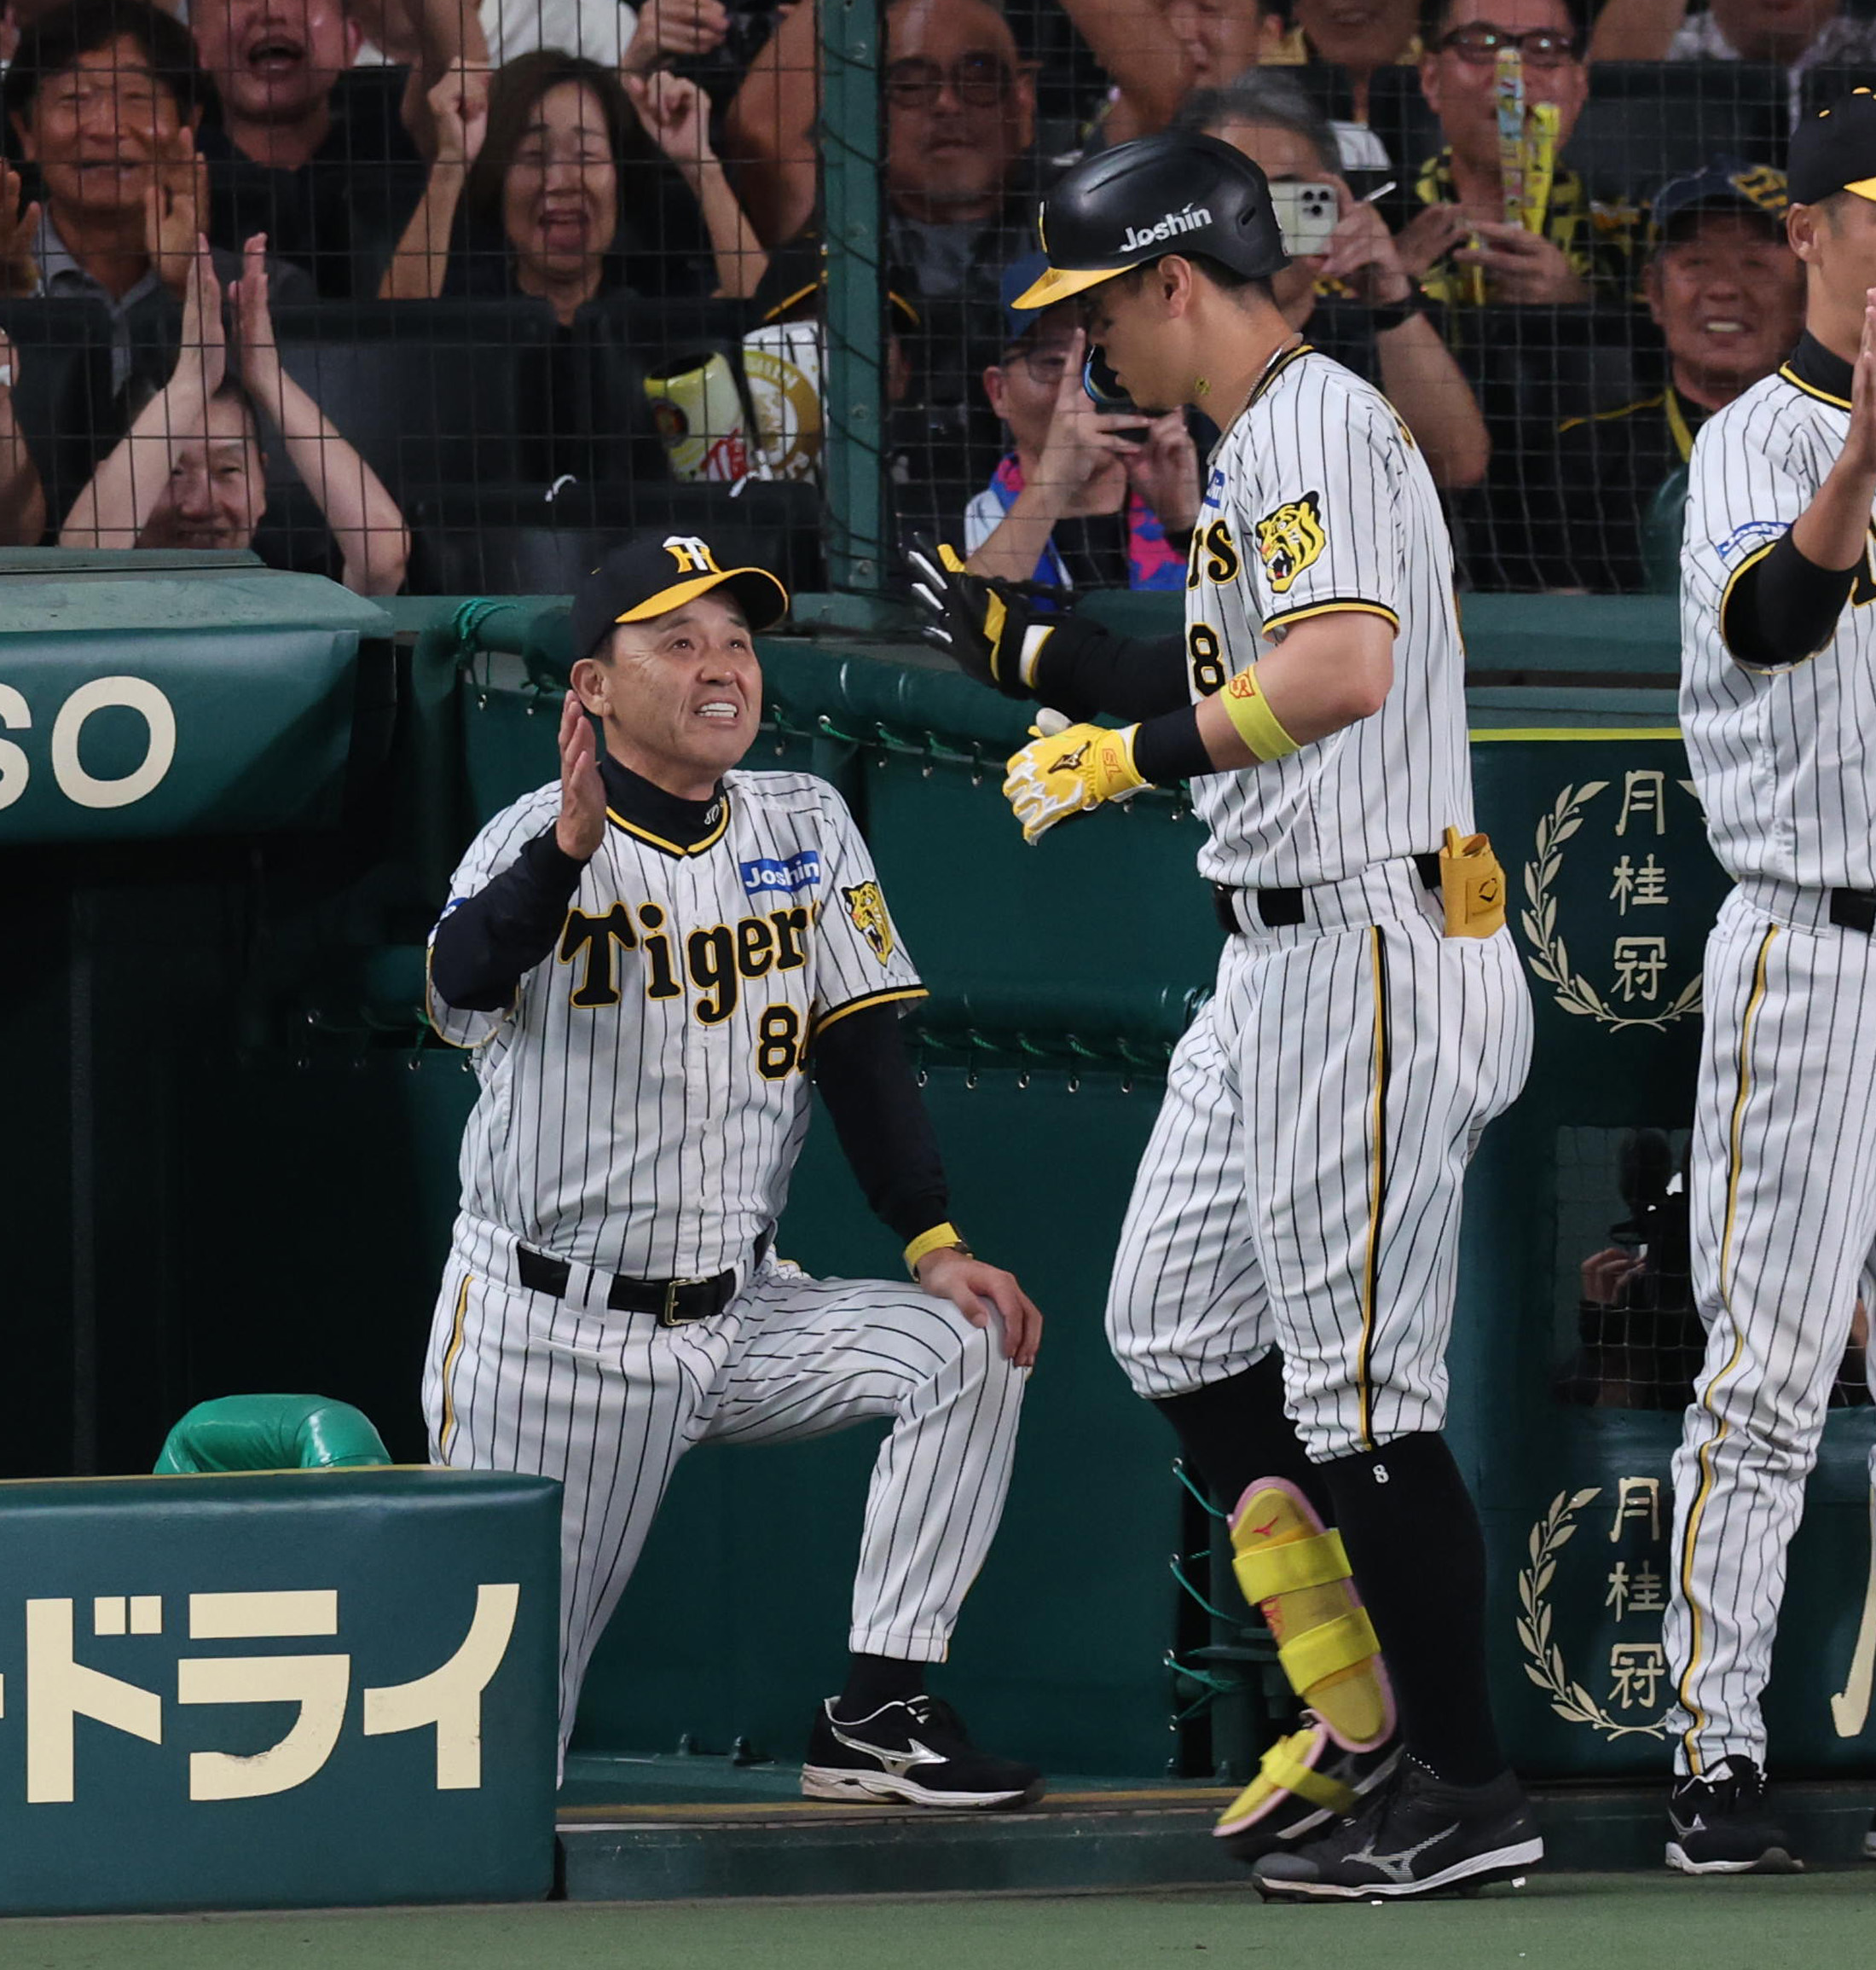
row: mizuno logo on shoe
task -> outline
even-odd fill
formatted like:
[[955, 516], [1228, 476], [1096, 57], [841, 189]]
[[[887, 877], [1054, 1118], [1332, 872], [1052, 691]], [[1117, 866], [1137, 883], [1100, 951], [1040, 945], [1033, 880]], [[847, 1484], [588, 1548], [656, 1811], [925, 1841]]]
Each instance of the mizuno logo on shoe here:
[[831, 1726], [837, 1742], [849, 1749], [875, 1759], [884, 1771], [901, 1778], [919, 1765], [946, 1764], [944, 1755], [935, 1753], [915, 1738], [909, 1739], [909, 1749], [900, 1753], [889, 1752], [844, 1732], [837, 1725]]
[[1413, 1846], [1387, 1855], [1376, 1853], [1370, 1845], [1349, 1855], [1350, 1862], [1369, 1864], [1388, 1880], [1404, 1886], [1412, 1880], [1412, 1863], [1430, 1847], [1460, 1831], [1460, 1823], [1456, 1822]]

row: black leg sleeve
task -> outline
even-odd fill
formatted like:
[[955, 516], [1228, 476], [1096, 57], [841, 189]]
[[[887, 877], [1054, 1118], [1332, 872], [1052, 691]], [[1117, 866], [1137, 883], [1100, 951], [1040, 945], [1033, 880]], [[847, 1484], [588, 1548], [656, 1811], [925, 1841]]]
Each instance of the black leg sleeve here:
[[1463, 1786], [1486, 1783], [1505, 1769], [1490, 1707], [1486, 1672], [1485, 1550], [1476, 1509], [1445, 1440], [1435, 1434], [1407, 1434], [1376, 1451], [1331, 1460], [1317, 1468], [1330, 1489], [1354, 1579], [1373, 1622], [1399, 1709], [1403, 1740], [1409, 1752], [1444, 1782]]
[[1327, 1523], [1334, 1523], [1333, 1503], [1320, 1468], [1310, 1463], [1284, 1407], [1281, 1356], [1274, 1348], [1259, 1362], [1228, 1379], [1153, 1403], [1177, 1432], [1183, 1457], [1192, 1475], [1210, 1488], [1216, 1502], [1230, 1513], [1244, 1490], [1256, 1480], [1275, 1476], [1288, 1480], [1302, 1491]]

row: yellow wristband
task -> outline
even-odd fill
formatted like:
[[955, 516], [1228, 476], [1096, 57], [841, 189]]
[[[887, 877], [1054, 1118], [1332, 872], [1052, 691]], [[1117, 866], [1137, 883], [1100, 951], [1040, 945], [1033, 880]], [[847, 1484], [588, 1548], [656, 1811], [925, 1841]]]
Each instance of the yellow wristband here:
[[1254, 663], [1229, 678], [1222, 693], [1226, 712], [1233, 726], [1257, 759], [1266, 762], [1278, 760], [1300, 749], [1277, 719], [1255, 681]]
[[922, 1234], [906, 1247], [904, 1252], [905, 1263], [916, 1279], [918, 1265], [924, 1257], [939, 1249], [963, 1245], [964, 1242], [954, 1225], [947, 1221]]

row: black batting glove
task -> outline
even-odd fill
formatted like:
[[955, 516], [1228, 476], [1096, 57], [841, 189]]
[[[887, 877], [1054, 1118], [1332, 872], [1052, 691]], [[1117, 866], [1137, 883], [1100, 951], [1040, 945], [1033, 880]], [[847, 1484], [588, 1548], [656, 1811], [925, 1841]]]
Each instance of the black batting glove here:
[[1015, 699], [1026, 700], [1037, 698], [1036, 668], [1042, 649], [1060, 622], [1057, 612], [1036, 606], [1042, 596], [1057, 596], [1060, 591], [971, 574], [954, 549], [916, 532], [909, 539], [904, 554], [912, 575], [912, 594], [927, 620], [921, 625], [921, 639], [952, 659], [971, 677]]

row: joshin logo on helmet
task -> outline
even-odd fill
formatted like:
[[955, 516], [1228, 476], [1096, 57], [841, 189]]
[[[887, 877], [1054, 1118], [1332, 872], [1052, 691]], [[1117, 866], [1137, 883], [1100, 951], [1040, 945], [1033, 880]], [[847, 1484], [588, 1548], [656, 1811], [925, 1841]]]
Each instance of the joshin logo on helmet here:
[[1190, 202], [1182, 211], [1167, 212], [1154, 225], [1138, 229], [1129, 226], [1119, 250], [1124, 252], [1129, 252], [1198, 229], [1212, 223], [1213, 214], [1208, 207], [1194, 208]]

